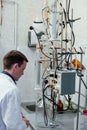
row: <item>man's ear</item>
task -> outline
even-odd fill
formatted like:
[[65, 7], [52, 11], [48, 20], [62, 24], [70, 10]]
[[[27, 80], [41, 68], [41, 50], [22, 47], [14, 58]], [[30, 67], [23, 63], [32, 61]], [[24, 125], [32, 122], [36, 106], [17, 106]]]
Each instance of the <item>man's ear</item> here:
[[13, 65], [13, 69], [17, 69], [18, 65], [18, 63], [16, 63]]

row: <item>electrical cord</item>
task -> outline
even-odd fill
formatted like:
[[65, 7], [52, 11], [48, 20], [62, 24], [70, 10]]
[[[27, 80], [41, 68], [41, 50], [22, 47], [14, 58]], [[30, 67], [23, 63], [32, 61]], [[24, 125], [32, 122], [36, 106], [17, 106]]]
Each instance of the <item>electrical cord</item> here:
[[[46, 108], [46, 102], [45, 101], [46, 99], [53, 103], [53, 108], [52, 106], [53, 110], [53, 117], [52, 117], [54, 120], [55, 114], [54, 115], [55, 111], [54, 105], [57, 105], [54, 98], [52, 99], [45, 95], [45, 91], [46, 91], [48, 87], [49, 89], [49, 84], [46, 84], [49, 82], [46, 80], [44, 80], [42, 84], [42, 90], [43, 96], [43, 100], [44, 114], [44, 122], [47, 127], [48, 123], [48, 118]], [[51, 94], [50, 96], [52, 96]], [[52, 89], [51, 88], [51, 90], [52, 90]]]
[[[72, 46], [74, 46], [75, 41], [75, 37], [74, 32], [72, 28], [71, 22], [73, 22], [80, 19], [81, 18], [74, 20], [70, 20], [69, 15], [70, 5], [71, 1], [69, 0], [67, 13], [63, 7], [61, 2], [58, 1], [60, 0], [57, 0], [59, 4], [63, 9], [64, 16], [65, 18], [66, 24], [70, 24], [68, 25], [70, 26], [73, 38], [73, 42]], [[67, 42], [69, 41], [67, 40], [66, 38]], [[67, 20], [68, 17], [68, 22]], [[67, 15], [66, 16], [66, 14], [67, 14]]]

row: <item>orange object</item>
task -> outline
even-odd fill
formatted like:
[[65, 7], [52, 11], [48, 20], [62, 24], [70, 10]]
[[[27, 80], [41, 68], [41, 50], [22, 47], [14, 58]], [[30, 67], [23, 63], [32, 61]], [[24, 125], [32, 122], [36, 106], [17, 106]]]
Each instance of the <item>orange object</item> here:
[[[79, 60], [75, 59], [74, 60], [73, 58], [72, 63], [74, 67], [74, 68], [79, 69], [81, 66], [81, 62]], [[83, 70], [86, 69], [83, 64], [82, 67]]]

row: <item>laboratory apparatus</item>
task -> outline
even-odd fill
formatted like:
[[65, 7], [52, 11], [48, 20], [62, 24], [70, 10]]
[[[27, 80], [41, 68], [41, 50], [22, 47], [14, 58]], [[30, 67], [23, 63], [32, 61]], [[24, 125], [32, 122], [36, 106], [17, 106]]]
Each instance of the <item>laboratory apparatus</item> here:
[[[62, 113], [66, 111], [77, 112], [77, 126], [76, 130], [78, 130], [79, 113], [80, 97], [81, 87], [81, 83], [82, 81], [87, 90], [87, 87], [83, 79], [84, 75], [82, 72], [85, 70], [85, 66], [83, 64], [83, 60], [84, 52], [82, 47], [79, 47], [79, 51], [75, 46], [75, 36], [73, 28], [73, 23], [79, 22], [80, 18], [78, 18], [74, 19], [73, 13], [73, 9], [71, 9], [70, 4], [71, 4], [71, 0], [66, 0], [64, 4], [62, 0], [46, 0], [45, 2], [45, 6], [42, 10], [42, 19], [43, 21], [44, 31], [39, 30], [41, 31], [39, 38], [36, 32], [35, 28], [33, 28], [38, 40], [38, 44], [36, 46], [36, 61], [37, 59], [36, 66], [36, 71], [37, 69], [36, 76], [36, 85], [35, 89], [37, 94], [36, 109], [36, 113], [39, 114], [41, 113], [43, 115], [43, 119], [39, 118], [39, 121], [41, 121], [41, 123], [39, 123], [39, 126], [49, 127], [60, 126], [57, 121], [56, 123], [56, 114], [58, 113]], [[79, 90], [78, 99], [77, 110], [73, 107], [71, 95], [75, 94], [76, 80], [76, 76], [80, 77], [79, 78]], [[65, 101], [64, 103], [65, 98], [67, 102], [67, 106], [65, 108]]]

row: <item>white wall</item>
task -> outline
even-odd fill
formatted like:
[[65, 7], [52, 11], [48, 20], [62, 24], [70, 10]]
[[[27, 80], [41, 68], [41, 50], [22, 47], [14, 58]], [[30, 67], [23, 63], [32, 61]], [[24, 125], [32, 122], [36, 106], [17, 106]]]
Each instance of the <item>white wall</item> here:
[[[2, 58], [5, 53], [9, 50], [14, 49], [18, 49], [22, 51], [28, 57], [29, 61], [28, 65], [25, 71], [25, 75], [19, 80], [18, 84], [20, 88], [22, 95], [22, 101], [31, 101], [35, 100], [35, 94], [34, 90], [35, 84], [35, 60], [36, 62], [35, 48], [29, 48], [28, 45], [28, 34], [29, 28], [33, 23], [37, 16], [40, 19], [42, 19], [41, 12], [42, 14], [42, 9], [44, 6], [44, 4], [45, 0], [41, 1], [43, 0], [2, 0], [3, 7], [2, 8], [2, 24], [0, 27], [0, 56], [1, 58], [0, 63], [1, 67], [0, 70], [2, 70]], [[87, 38], [87, 18], [86, 14], [87, 10], [87, 0], [72, 0], [71, 3], [72, 8], [73, 6], [74, 12], [74, 18], [82, 17], [81, 18], [81, 20], [75, 22], [74, 25], [75, 34], [76, 40], [76, 44], [83, 46], [83, 43], [85, 47], [86, 46]], [[85, 64], [87, 64], [86, 62]]]

